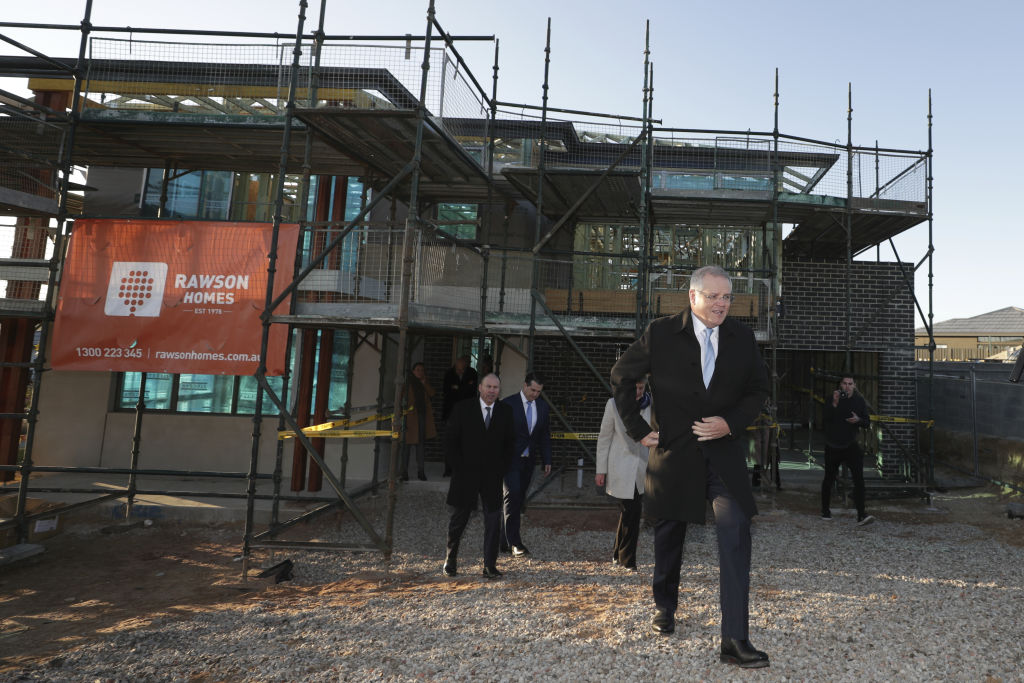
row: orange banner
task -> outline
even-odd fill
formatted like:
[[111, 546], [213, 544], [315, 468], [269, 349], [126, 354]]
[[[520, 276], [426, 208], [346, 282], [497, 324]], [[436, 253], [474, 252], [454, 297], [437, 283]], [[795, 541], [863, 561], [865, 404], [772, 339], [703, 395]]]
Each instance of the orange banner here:
[[[267, 224], [165, 220], [87, 219], [75, 221], [61, 283], [51, 351], [51, 367], [62, 370], [129, 371], [238, 375], [254, 375], [259, 361], [262, 313], [264, 309], [272, 226]], [[279, 294], [291, 280], [298, 236], [298, 224], [280, 225], [274, 291]], [[268, 375], [283, 375], [287, 326], [274, 324], [271, 328], [266, 362]], [[276, 310], [287, 313], [287, 299]]]

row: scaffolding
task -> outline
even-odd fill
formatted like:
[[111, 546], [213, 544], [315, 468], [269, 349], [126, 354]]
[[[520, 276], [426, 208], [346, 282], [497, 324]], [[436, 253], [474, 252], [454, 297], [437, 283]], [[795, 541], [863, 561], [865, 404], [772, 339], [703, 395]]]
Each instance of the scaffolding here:
[[[34, 472], [72, 471], [128, 475], [126, 487], [87, 503], [127, 496], [128, 515], [135, 495], [167, 491], [137, 487], [137, 475], [207, 476], [246, 481], [246, 491], [215, 493], [247, 499], [243, 576], [254, 549], [327, 549], [391, 553], [401, 435], [398, 424], [414, 331], [492, 338], [533, 366], [538, 336], [562, 338], [604, 388], [608, 380], [578, 343], [581, 338], [623, 339], [639, 335], [652, 318], [686, 307], [689, 275], [698, 266], [716, 262], [730, 272], [737, 297], [732, 314], [748, 323], [770, 352], [772, 422], [778, 418], [777, 326], [781, 303], [782, 225], [794, 226], [784, 243], [792, 255], [845, 260], [847, 316], [842, 347], [848, 369], [857, 344], [849, 307], [852, 259], [915, 225], [928, 222], [928, 252], [915, 269], [929, 263], [927, 328], [931, 337], [932, 245], [931, 103], [929, 98], [927, 152], [853, 145], [851, 88], [846, 145], [781, 134], [777, 75], [772, 132], [670, 128], [654, 117], [654, 74], [648, 29], [645, 41], [640, 117], [548, 107], [551, 25], [548, 21], [541, 106], [498, 100], [498, 41], [492, 36], [454, 36], [444, 31], [429, 0], [423, 36], [328, 36], [323, 2], [316, 31], [306, 33], [306, 0], [300, 0], [295, 40], [283, 42], [277, 34], [205, 32], [90, 26], [88, 6], [80, 27], [51, 26], [81, 32], [79, 56], [73, 63], [49, 58], [2, 35], [32, 59], [0, 58], [0, 71], [35, 78], [39, 89], [72, 87], [67, 106], [49, 107], [4, 92], [7, 118], [0, 143], [19, 164], [18, 181], [47, 185], [58, 201], [40, 214], [58, 219], [50, 259], [5, 260], [6, 273], [47, 272], [46, 297], [42, 302], [4, 299], [6, 316], [29, 304], [41, 330], [38, 355], [30, 362], [8, 360], [3, 367], [32, 367], [32, 404], [27, 412], [0, 416], [27, 420], [28, 432], [23, 463], [1, 469], [21, 476], [16, 524], [25, 538], [24, 504]], [[142, 374], [130, 468], [39, 467], [32, 463], [33, 434], [48, 335], [69, 222], [77, 213], [69, 195], [72, 157], [83, 164], [164, 168], [163, 187], [183, 168], [273, 173], [274, 246], [270, 252], [249, 466], [247, 472], [204, 472], [139, 468], [146, 378]], [[321, 352], [334, 329], [355, 331], [357, 348], [382, 332], [380, 384], [374, 414], [397, 416], [378, 425], [372, 482], [356, 491], [346, 487], [347, 439], [338, 475], [331, 471], [306, 417], [298, 418], [288, 395], [289, 376], [277, 387], [265, 375], [269, 333], [273, 324], [320, 336]], [[279, 441], [271, 475], [259, 470], [264, 396], [276, 407], [279, 431], [295, 438], [335, 494], [329, 497], [291, 496], [281, 493], [284, 447]], [[309, 214], [314, 175], [362, 177], [364, 188], [360, 209], [352, 218]], [[367, 543], [303, 542], [277, 538], [298, 523], [341, 507], [351, 512], [366, 533]], [[424, 216], [424, 208], [446, 201], [483, 205], [477, 220], [487, 242], [454, 237], [442, 221]], [[379, 487], [377, 454], [388, 447], [388, 511], [383, 532], [374, 528], [355, 502], [359, 494]], [[277, 271], [276, 235], [291, 209], [308, 237], [293, 274]], [[493, 87], [488, 95], [456, 47], [461, 40], [494, 42]], [[188, 44], [138, 39], [144, 36], [196, 35], [275, 40], [274, 45]], [[518, 247], [509, 238], [510, 215], [517, 202], [533, 207], [533, 236]], [[932, 484], [932, 444], [927, 458], [905, 474], [918, 484]], [[270, 527], [257, 532], [253, 505], [265, 497], [273, 502]], [[282, 522], [278, 505], [285, 501], [315, 502], [316, 508]], [[903, 273], [918, 313], [926, 317], [909, 272]], [[33, 189], [13, 212], [47, 194]], [[272, 480], [272, 494], [257, 493], [259, 480]], [[408, 211], [400, 230], [396, 208], [400, 200]], [[34, 169], [56, 169], [56, 183]], [[290, 283], [274, 297], [275, 277]], [[389, 362], [394, 373], [394, 387], [385, 386]], [[556, 415], [571, 433], [570, 420], [556, 409]], [[572, 447], [593, 458], [578, 438]], [[343, 419], [352, 420], [351, 395]], [[526, 339], [522, 349], [510, 337]]]

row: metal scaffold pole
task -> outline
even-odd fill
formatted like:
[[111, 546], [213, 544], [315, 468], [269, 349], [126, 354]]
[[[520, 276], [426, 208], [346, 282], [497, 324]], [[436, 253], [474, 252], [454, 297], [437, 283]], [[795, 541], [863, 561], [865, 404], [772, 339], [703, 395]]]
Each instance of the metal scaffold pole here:
[[844, 335], [845, 359], [844, 372], [852, 372], [852, 297], [852, 214], [853, 180], [852, 105], [852, 82], [848, 86], [848, 115], [847, 168], [847, 191], [845, 217], [846, 246], [845, 295], [844, 315], [845, 315]]
[[650, 60], [650, 22], [648, 19], [645, 30], [644, 69], [642, 101], [642, 121], [643, 131], [647, 132], [647, 139], [641, 148], [640, 176], [642, 196], [639, 209], [640, 258], [637, 265], [637, 297], [635, 331], [637, 339], [641, 336], [646, 325], [648, 317], [650, 271], [651, 231], [649, 223], [650, 203], [650, 189], [651, 175], [649, 165], [651, 154], [651, 85], [650, 78], [652, 74]]
[[[419, 207], [419, 189], [424, 131], [427, 113], [425, 104], [430, 66], [430, 51], [435, 12], [435, 0], [430, 0], [427, 15], [427, 21], [419, 98], [417, 104], [417, 124], [410, 184], [410, 195], [402, 248], [402, 267], [398, 316], [399, 337], [397, 351], [397, 368], [395, 378], [393, 430], [399, 424], [403, 397], [402, 390], [407, 372], [407, 342], [409, 322], [409, 309], [414, 262], [413, 244], [417, 237], [420, 222]], [[388, 498], [384, 540], [384, 559], [389, 562], [393, 546], [394, 515], [397, 499], [397, 475], [402, 439], [392, 439], [389, 467]]]
[[[778, 267], [773, 250], [768, 247], [767, 230], [763, 225], [762, 232], [762, 258], [768, 271], [770, 285], [768, 307], [770, 358], [771, 388], [769, 414], [772, 424], [776, 422], [778, 414], [778, 391], [779, 387], [778, 364], [779, 320], [781, 309], [781, 285]], [[779, 80], [779, 71], [776, 67], [773, 101], [773, 157], [772, 161], [773, 177], [772, 206], [772, 242], [773, 248], [781, 242], [781, 231], [778, 224], [778, 203], [781, 180], [781, 170], [779, 160], [779, 109], [780, 103]], [[773, 479], [777, 488], [781, 488], [781, 474], [777, 447], [772, 456], [773, 467], [769, 475]]]
[[[244, 582], [248, 577], [248, 566], [253, 538], [254, 507], [262, 426], [263, 387], [266, 383], [266, 358], [268, 349], [274, 296], [274, 281], [276, 272], [278, 239], [282, 220], [284, 189], [295, 104], [297, 82], [302, 46], [302, 38], [306, 14], [307, 0], [299, 0], [299, 14], [292, 63], [291, 75], [279, 164], [270, 249], [268, 256], [267, 281], [261, 333], [260, 360], [255, 375], [258, 383], [253, 417], [252, 440], [247, 489], [247, 504], [242, 554], [242, 577]], [[279, 408], [284, 411], [283, 405]]]
[[53, 252], [49, 265], [44, 311], [36, 357], [32, 363], [32, 389], [29, 407], [25, 417], [26, 423], [25, 451], [19, 471], [21, 478], [19, 483], [15, 514], [18, 526], [17, 534], [19, 542], [26, 540], [28, 531], [25, 514], [30, 478], [33, 466], [32, 459], [43, 372], [46, 360], [46, 353], [57, 292], [61, 276], [63, 256], [65, 251], [64, 242], [69, 235], [68, 220], [68, 196], [73, 170], [73, 154], [77, 125], [81, 117], [78, 108], [82, 90], [83, 72], [91, 27], [92, 0], [87, 0], [82, 22], [78, 57], [73, 71], [74, 85], [68, 108], [70, 119], [66, 143], [61, 149], [58, 166], [59, 196]]
[[[932, 136], [933, 118], [931, 88], [928, 92], [928, 107], [927, 122], [928, 146], [926, 160], [927, 169], [926, 178], [926, 201], [928, 221], [928, 316], [927, 329], [929, 336], [928, 349], [929, 353], [928, 370], [929, 385], [928, 402], [928, 419], [932, 420], [934, 416], [934, 367], [936, 343], [935, 344], [933, 322], [934, 314], [933, 304], [934, 282], [933, 259], [934, 250], [933, 235], [933, 144]], [[928, 429], [928, 462], [927, 483], [934, 485], [934, 461], [935, 457], [934, 426]]]
[[[539, 144], [538, 169], [538, 179], [534, 244], [538, 245], [541, 239], [543, 215], [543, 197], [546, 148], [549, 77], [551, 42], [551, 20], [549, 16], [547, 23], [545, 54], [544, 77], [542, 92], [541, 138]], [[527, 368], [531, 370], [534, 366], [536, 322], [537, 309], [536, 298], [539, 288], [539, 262], [538, 255], [535, 251], [532, 260], [532, 269], [530, 314], [529, 333], [527, 355]]]

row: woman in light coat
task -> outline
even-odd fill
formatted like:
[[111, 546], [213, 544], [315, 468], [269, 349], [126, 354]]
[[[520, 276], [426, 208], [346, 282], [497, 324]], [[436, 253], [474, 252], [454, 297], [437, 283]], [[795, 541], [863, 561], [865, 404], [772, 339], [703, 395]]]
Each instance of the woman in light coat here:
[[[620, 513], [613, 549], [612, 563], [629, 570], [636, 571], [636, 554], [649, 449], [629, 436], [616, 408], [614, 399], [609, 399], [605, 409], [597, 445], [595, 482], [597, 486], [605, 486], [606, 493], [617, 499]], [[646, 390], [646, 382], [636, 382], [637, 399], [640, 403], [642, 417], [649, 422], [651, 418], [651, 396]]]

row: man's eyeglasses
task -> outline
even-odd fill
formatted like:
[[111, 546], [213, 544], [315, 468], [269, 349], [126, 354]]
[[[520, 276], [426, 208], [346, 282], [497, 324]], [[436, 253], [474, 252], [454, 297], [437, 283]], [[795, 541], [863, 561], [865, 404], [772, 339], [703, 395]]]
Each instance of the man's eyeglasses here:
[[727, 304], [732, 302], [735, 297], [733, 294], [709, 294], [702, 291], [698, 290], [703, 297], [708, 301], [713, 303], [718, 301], [722, 301]]

